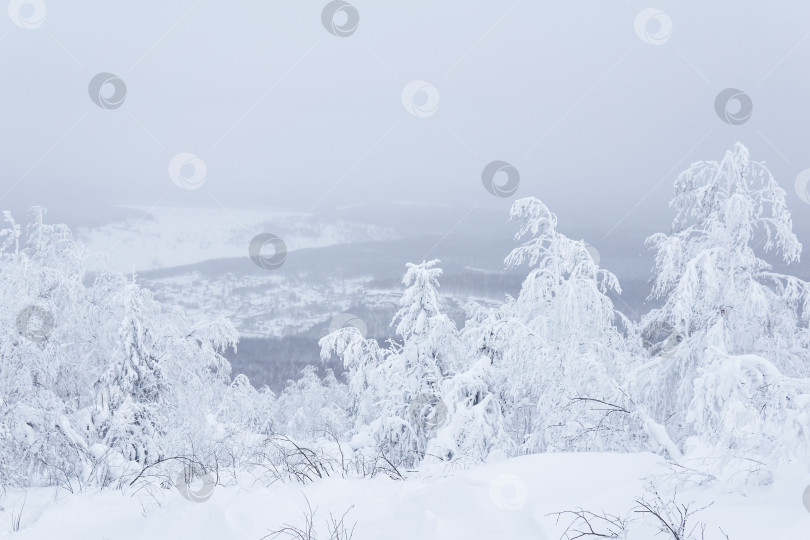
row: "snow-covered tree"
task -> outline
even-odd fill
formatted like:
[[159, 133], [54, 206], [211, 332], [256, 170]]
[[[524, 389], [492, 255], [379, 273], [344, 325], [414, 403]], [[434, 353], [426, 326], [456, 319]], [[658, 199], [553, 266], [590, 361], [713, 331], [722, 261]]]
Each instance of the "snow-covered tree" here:
[[72, 240], [67, 227], [44, 224], [45, 208], [33, 208], [31, 223], [24, 229], [17, 224], [8, 212], [3, 213], [8, 227], [0, 231], [0, 457], [0, 484], [23, 485], [33, 482], [58, 483], [82, 473], [82, 463], [87, 455], [87, 439], [75, 410], [87, 403], [90, 396], [79, 397], [92, 383], [92, 363], [87, 360], [89, 354], [78, 354], [82, 343], [92, 331], [92, 326], [74, 329], [73, 324], [87, 318], [80, 301], [84, 292], [81, 278], [86, 260], [84, 250]]
[[353, 423], [353, 432], [358, 433], [379, 415], [378, 399], [385, 391], [384, 367], [388, 351], [380, 346], [375, 339], [367, 339], [354, 327], [345, 327], [329, 334], [319, 341], [322, 360], [327, 361], [334, 353], [341, 358], [344, 366], [348, 392], [348, 415]]
[[355, 328], [344, 328], [320, 340], [324, 359], [335, 352], [342, 357], [347, 370], [348, 384], [356, 420], [355, 446], [380, 447], [394, 462], [408, 466], [416, 464], [424, 457], [429, 441], [446, 419], [447, 410], [441, 391], [443, 379], [459, 365], [460, 344], [454, 323], [441, 310], [437, 283], [441, 272], [435, 260], [417, 264], [408, 264], [403, 283], [406, 288], [399, 302], [400, 307], [393, 320], [399, 341], [390, 341], [387, 348], [380, 348], [374, 340], [364, 339]]
[[627, 440], [628, 415], [607, 415], [587, 405], [601, 402], [614, 404], [623, 400], [618, 377], [629, 362], [629, 344], [615, 326], [616, 318], [630, 325], [614, 308], [606, 293], [611, 289], [621, 292], [616, 277], [596, 264], [584, 241], [571, 240], [557, 230], [557, 217], [540, 201], [531, 197], [515, 201], [510, 216], [521, 224], [516, 239], [527, 239], [507, 256], [506, 265], [514, 268], [526, 263], [531, 269], [517, 298], [510, 298], [495, 310], [480, 310], [467, 323], [464, 334], [476, 353], [488, 357], [492, 365], [490, 386], [497, 395], [503, 413], [504, 427], [514, 444], [510, 452], [531, 453], [553, 450], [601, 449], [634, 447], [635, 442]]
[[310, 365], [302, 370], [301, 377], [296, 381], [291, 381], [278, 398], [275, 409], [276, 426], [275, 431], [300, 440], [316, 440], [329, 436], [346, 433], [350, 427], [347, 412], [350, 408], [346, 386], [339, 382], [332, 371], [328, 369], [323, 379], [318, 375], [316, 367]]
[[427, 454], [432, 457], [451, 464], [465, 467], [486, 461], [489, 459], [506, 457], [513, 447], [504, 429], [502, 404], [493, 388], [493, 367], [490, 358], [484, 355], [470, 356], [475, 359], [467, 368], [446, 379], [442, 385], [443, 401], [447, 409], [444, 414], [447, 418], [439, 428], [434, 438], [429, 441]]
[[388, 416], [405, 422], [401, 429], [394, 424], [389, 429], [388, 440], [397, 440], [403, 451], [412, 453], [420, 461], [427, 450], [428, 442], [446, 420], [447, 408], [442, 395], [442, 380], [457, 368], [460, 343], [455, 325], [441, 310], [438, 289], [438, 280], [442, 273], [441, 269], [436, 267], [437, 259], [419, 264], [408, 264], [403, 280], [406, 289], [399, 302], [400, 308], [394, 318], [397, 336], [402, 340], [401, 344], [394, 343], [387, 368], [390, 392], [386, 405]]
[[810, 285], [794, 277], [777, 273], [762, 256], [768, 252], [788, 263], [798, 261], [802, 247], [792, 231], [791, 217], [785, 202], [785, 194], [763, 162], [750, 161], [748, 149], [738, 143], [719, 162], [699, 161], [677, 177], [672, 205], [677, 213], [670, 234], [651, 235], [647, 243], [656, 250], [656, 272], [652, 297], [665, 299], [663, 306], [647, 315], [645, 325], [664, 325], [677, 331], [678, 342], [653, 358], [633, 375], [639, 396], [685, 450], [732, 454], [744, 460], [770, 463], [791, 457], [810, 457], [810, 379]]
[[167, 404], [166, 394], [168, 385], [162, 370], [160, 355], [163, 328], [151, 328], [148, 322], [154, 320], [156, 313], [152, 310], [157, 307], [148, 292], [131, 282], [125, 284], [119, 294], [119, 300], [123, 306], [123, 319], [118, 332], [118, 340], [112, 361], [96, 383], [97, 405], [93, 420], [101, 439], [106, 445], [122, 449], [126, 458], [145, 465], [149, 458], [155, 459], [159, 451], [153, 446], [163, 434], [158, 429], [167, 422], [156, 417], [163, 415]]
[[272, 432], [272, 414], [275, 402], [275, 396], [265, 387], [259, 391], [252, 386], [247, 376], [239, 373], [233, 380], [225, 393], [216, 413], [219, 422], [230, 427], [234, 431], [244, 430], [258, 434], [266, 434]]

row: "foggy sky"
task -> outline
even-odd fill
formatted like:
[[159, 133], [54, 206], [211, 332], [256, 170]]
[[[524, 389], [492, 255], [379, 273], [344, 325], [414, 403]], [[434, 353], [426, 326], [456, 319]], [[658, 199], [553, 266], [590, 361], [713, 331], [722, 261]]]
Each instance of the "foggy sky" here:
[[[672, 221], [667, 205], [676, 174], [698, 159], [718, 160], [738, 139], [749, 147], [753, 159], [766, 161], [786, 191], [800, 239], [809, 242], [810, 208], [794, 194], [794, 178], [810, 165], [810, 77], [810, 4], [803, 1], [587, 1], [351, 0], [360, 17], [358, 31], [347, 37], [333, 36], [321, 24], [324, 0], [279, 1], [145, 0], [128, 2], [44, 0], [48, 14], [40, 27], [22, 30], [5, 13], [0, 19], [0, 164], [0, 207], [16, 209], [39, 203], [66, 214], [91, 206], [122, 204], [285, 208], [318, 212], [341, 206], [398, 201], [507, 209], [514, 197], [537, 195], [566, 222], [606, 232], [628, 228], [659, 229]], [[168, 165], [173, 156], [184, 151], [198, 155], [208, 166], [204, 185], [195, 191], [180, 190], [169, 178]], [[495, 198], [482, 187], [481, 170], [494, 159], [509, 162], [520, 172], [520, 186], [512, 198]], [[741, 126], [724, 123], [713, 110], [716, 95], [729, 86], [744, 91], [754, 103], [751, 118]], [[110, 111], [95, 105], [88, 95], [88, 83], [100, 71], [118, 75], [128, 87], [123, 105]], [[441, 98], [436, 113], [426, 119], [409, 114], [401, 100], [402, 89], [414, 79], [432, 83]], [[646, 44], [633, 29], [638, 12], [656, 6], [672, 19], [671, 36], [661, 45]]]

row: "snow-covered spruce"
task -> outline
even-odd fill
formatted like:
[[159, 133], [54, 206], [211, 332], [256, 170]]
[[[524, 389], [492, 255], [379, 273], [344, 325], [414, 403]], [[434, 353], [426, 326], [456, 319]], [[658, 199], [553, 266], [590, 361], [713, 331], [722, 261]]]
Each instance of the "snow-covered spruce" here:
[[408, 467], [415, 466], [425, 457], [429, 442], [446, 417], [446, 406], [442, 397], [442, 381], [458, 367], [460, 360], [461, 346], [455, 324], [441, 310], [437, 288], [441, 269], [434, 267], [438, 261], [433, 260], [419, 264], [408, 264], [403, 283], [406, 288], [400, 300], [400, 308], [394, 318], [397, 336], [402, 341], [389, 341], [387, 348], [380, 348], [375, 340], [363, 338], [355, 328], [344, 328], [321, 339], [322, 355], [327, 359], [332, 352], [340, 355], [346, 368], [355, 419], [354, 447], [359, 449], [380, 450], [394, 463]]

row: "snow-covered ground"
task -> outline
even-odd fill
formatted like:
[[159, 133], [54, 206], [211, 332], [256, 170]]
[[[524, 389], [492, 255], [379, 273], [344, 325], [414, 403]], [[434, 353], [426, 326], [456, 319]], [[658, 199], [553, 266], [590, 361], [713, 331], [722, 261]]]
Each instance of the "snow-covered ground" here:
[[[554, 512], [578, 509], [623, 514], [632, 508], [635, 498], [644, 494], [646, 482], [669, 472], [664, 460], [652, 454], [560, 454], [525, 456], [482, 466], [466, 472], [429, 474], [425, 472], [404, 482], [385, 479], [327, 479], [310, 485], [289, 484], [261, 487], [242, 479], [238, 485], [214, 488], [209, 500], [199, 503], [190, 502], [175, 489], [161, 490], [157, 493], [108, 491], [73, 494], [47, 489], [6, 492], [0, 513], [0, 537], [24, 540], [98, 539], [121, 540], [136, 539], [257, 540], [284, 525], [303, 526], [307, 500], [315, 511], [316, 538], [327, 539], [326, 522], [330, 513], [338, 518], [351, 508], [345, 522], [356, 525], [354, 540], [547, 540], [559, 539], [570, 519], [564, 516], [558, 523]], [[810, 511], [803, 506], [802, 493], [810, 482], [810, 473], [779, 475], [771, 486], [752, 490], [747, 495], [722, 493], [717, 487], [682, 487], [678, 492], [678, 502], [698, 507], [715, 502], [696, 514], [695, 519], [706, 524], [705, 540], [724, 538], [718, 527], [732, 540], [801, 540], [810, 537]], [[639, 527], [632, 530], [629, 540], [650, 540], [656, 537], [653, 529]], [[22, 508], [20, 530], [12, 532], [12, 516]]]

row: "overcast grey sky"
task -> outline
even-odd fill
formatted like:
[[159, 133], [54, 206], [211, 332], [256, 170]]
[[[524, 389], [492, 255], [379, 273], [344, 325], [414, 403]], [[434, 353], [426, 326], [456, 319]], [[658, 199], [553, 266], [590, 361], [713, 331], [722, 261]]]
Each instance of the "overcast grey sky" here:
[[[321, 20], [326, 0], [275, 1], [143, 0], [126, 2], [44, 0], [39, 7], [15, 0], [0, 21], [0, 161], [0, 208], [16, 208], [42, 203], [56, 210], [110, 204], [279, 207], [304, 211], [392, 201], [507, 208], [514, 196], [538, 195], [567, 222], [607, 231], [670, 223], [667, 205], [674, 176], [695, 159], [718, 159], [737, 139], [748, 145], [754, 159], [767, 161], [787, 192], [798, 230], [810, 224], [810, 209], [792, 189], [798, 173], [810, 167], [810, 76], [810, 3], [803, 1], [675, 1], [351, 0], [360, 20], [355, 32], [343, 38], [329, 33]], [[481, 170], [494, 159], [511, 163], [520, 174], [520, 186], [512, 198], [496, 198], [482, 187]], [[204, 183], [196, 190], [181, 189], [169, 178], [169, 163], [175, 155], [186, 152], [197, 155], [208, 167]], [[109, 110], [96, 105], [87, 93], [90, 80], [100, 72], [114, 73], [127, 85], [123, 104]], [[723, 121], [715, 111], [715, 97], [726, 88], [742, 89], [754, 105], [750, 118], [738, 126]], [[414, 80], [430, 83], [439, 106], [419, 114], [424, 96], [418, 93], [409, 113], [401, 92]], [[638, 31], [634, 24], [639, 12], [653, 6], [665, 14]]]

